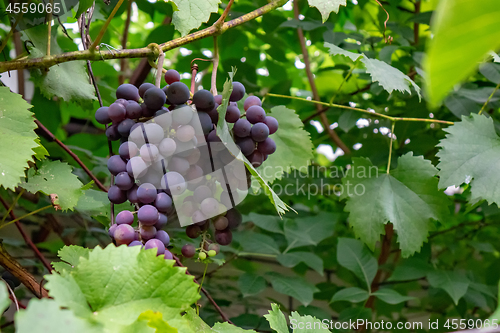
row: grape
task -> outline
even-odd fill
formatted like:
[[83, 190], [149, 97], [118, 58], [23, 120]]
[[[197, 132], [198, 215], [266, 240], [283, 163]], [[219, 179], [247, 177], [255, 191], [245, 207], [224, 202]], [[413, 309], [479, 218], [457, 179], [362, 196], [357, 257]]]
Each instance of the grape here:
[[253, 124], [254, 124], [265, 121], [266, 115], [265, 111], [262, 107], [255, 105], [250, 107], [249, 108], [246, 112], [246, 117], [249, 122]]
[[227, 149], [223, 149], [225, 150], [220, 151], [217, 155], [221, 162], [222, 162], [222, 166], [229, 165], [235, 158]]
[[137, 146], [134, 142], [130, 141], [125, 141], [127, 142], [122, 143], [119, 148], [119, 153], [120, 157], [124, 160], [127, 160], [137, 155], [138, 151], [139, 151]]
[[148, 183], [143, 183], [145, 184], [141, 184], [138, 188], [137, 193], [138, 200], [142, 203], [148, 204], [153, 202], [156, 199], [157, 195], [157, 191], [156, 187], [152, 184]]
[[141, 207], [140, 207], [137, 214], [139, 222], [144, 225], [153, 225], [157, 222], [159, 215], [158, 211], [154, 206], [150, 205], [145, 205]]
[[207, 198], [211, 197], [212, 196], [212, 192], [210, 188], [209, 187], [205, 185], [201, 185], [194, 190], [193, 195], [193, 196], [196, 201], [196, 202], [200, 203]]
[[178, 125], [184, 125], [188, 124], [192, 120], [194, 113], [192, 108], [188, 106], [184, 105], [182, 105], [174, 108], [172, 112], [173, 122]]
[[143, 98], [146, 91], [151, 88], [155, 87], [155, 85], [151, 83], [144, 83], [140, 85], [139, 90], [139, 94], [141, 98]]
[[201, 129], [204, 135], [208, 134], [212, 129], [213, 125], [212, 124], [212, 120], [209, 114], [204, 112], [199, 112], [197, 113], [201, 127]]
[[109, 118], [111, 119], [114, 124], [120, 122], [126, 118], [126, 111], [125, 107], [121, 104], [115, 102], [109, 106], [108, 111]]
[[169, 101], [174, 104], [177, 105], [183, 104], [187, 102], [190, 96], [190, 92], [189, 89], [184, 83], [180, 82], [175, 82], [171, 84], [170, 84], [167, 89], [167, 96]]
[[157, 229], [153, 226], [145, 225], [141, 225], [139, 229], [140, 234], [142, 239], [147, 241], [155, 237], [157, 233]]
[[158, 157], [159, 155], [159, 151], [155, 144], [144, 144], [140, 149], [140, 156], [146, 163], [155, 161]]
[[223, 191], [220, 196], [220, 202], [226, 207], [231, 207], [233, 206], [233, 202], [232, 204], [231, 199], [229, 193], [227, 191]]
[[214, 101], [215, 103], [220, 105], [221, 103], [222, 105], [222, 97], [223, 99], [222, 95], [218, 95], [214, 96]]
[[116, 125], [110, 125], [106, 130], [105, 134], [109, 140], [114, 141], [118, 140], [121, 137], [119, 133]]
[[163, 174], [166, 172], [168, 165], [168, 160], [164, 160], [166, 159], [161, 155], [158, 155], [158, 157], [155, 162], [151, 165], [153, 170], [162, 174]]
[[111, 174], [116, 175], [121, 172], [127, 171], [126, 170], [126, 164], [123, 160], [119, 155], [113, 155], [108, 159], [107, 164], [108, 170], [109, 170]]
[[160, 143], [158, 147], [160, 152], [162, 156], [167, 157], [172, 156], [175, 152], [177, 148], [176, 142], [173, 139], [169, 138], [164, 138]]
[[260, 151], [256, 150], [249, 156], [248, 155], [248, 159], [254, 167], [258, 167], [262, 164], [264, 160], [264, 156]]
[[236, 143], [240, 149], [243, 155], [248, 156], [253, 153], [253, 152], [255, 149], [255, 143], [251, 138], [247, 137], [246, 138], [240, 139], [237, 140]]
[[112, 238], [114, 239], [114, 232], [116, 229], [118, 225], [116, 224], [112, 224], [108, 230], [108, 235]]
[[176, 136], [179, 141], [183, 142], [187, 142], [191, 140], [192, 140], [195, 135], [195, 131], [193, 127], [190, 125], [184, 125], [177, 128], [176, 132]]
[[188, 237], [193, 239], [198, 237], [201, 233], [201, 230], [199, 226], [197, 225], [189, 225], [186, 229], [186, 234]]
[[196, 106], [197, 110], [204, 111], [206, 112], [212, 110], [215, 104], [214, 98], [211, 92], [207, 90], [203, 89], [198, 91], [193, 95], [192, 101]]
[[148, 166], [140, 156], [136, 156], [134, 157], [133, 157], [127, 162], [126, 169], [130, 176], [136, 178], [136, 179], [141, 177], [145, 175], [147, 171], [148, 167]]
[[133, 241], [127, 246], [131, 247], [136, 246], [141, 246], [142, 248], [143, 244], [141, 241], [135, 240]]
[[149, 142], [147, 143], [155, 144], [159, 144], [162, 140], [164, 137], [164, 131], [162, 127], [158, 124], [154, 123], [149, 123], [145, 125], [144, 126], [144, 130], [143, 130], [145, 137], [145, 139]]
[[157, 250], [157, 255], [159, 255], [164, 254], [165, 250], [165, 246], [160, 240], [156, 239], [149, 239], [145, 244], [144, 249], [151, 249], [156, 248]]
[[170, 196], [168, 194], [164, 193], [157, 193], [155, 201], [155, 205], [159, 212], [166, 213], [168, 213], [172, 208], [172, 200]]
[[121, 136], [126, 138], [127, 136], [128, 138], [131, 129], [134, 124], [135, 126], [135, 121], [131, 119], [126, 119], [124, 120], [118, 124], [117, 129]]
[[118, 245], [125, 244], [127, 245], [134, 241], [135, 237], [135, 231], [130, 225], [126, 224], [122, 224], [117, 226], [113, 234], [115, 240]]
[[213, 250], [208, 251], [207, 253], [209, 257], [213, 257], [217, 255], [217, 253]]
[[233, 208], [227, 211], [225, 216], [228, 220], [229, 226], [229, 228], [233, 230], [235, 229], [241, 224], [242, 220], [242, 216], [240, 212], [237, 209]]
[[196, 146], [197, 144], [197, 140], [194, 136], [192, 140], [187, 142], [183, 142], [176, 140], [176, 155], [182, 157], [188, 157]]
[[138, 197], [137, 196], [137, 192], [138, 186], [134, 184], [132, 188], [127, 191], [127, 198], [130, 203], [134, 204], [139, 203]]
[[211, 251], [215, 251], [216, 255], [217, 254], [220, 252], [220, 248], [219, 244], [217, 244], [213, 243], [208, 246], [208, 250]]
[[111, 120], [108, 113], [108, 107], [100, 107], [95, 113], [95, 119], [101, 124], [107, 124], [111, 122]]
[[221, 140], [217, 135], [217, 134], [216, 130], [212, 130], [208, 135], [207, 137], [207, 141], [210, 142], [221, 142]]
[[166, 101], [166, 97], [165, 93], [162, 89], [155, 87], [153, 87], [149, 89], [144, 93], [144, 102], [149, 109], [153, 110], [157, 110], [161, 108], [165, 103]]
[[246, 98], [244, 104], [244, 110], [247, 111], [249, 107], [254, 106], [252, 105], [262, 106], [262, 103], [260, 99], [256, 96], [250, 96]]
[[234, 123], [240, 119], [241, 114], [239, 109], [236, 103], [232, 102], [231, 102], [227, 109], [225, 117], [225, 120], [230, 123]]
[[223, 230], [227, 228], [228, 226], [228, 219], [225, 217], [220, 216], [213, 222], [214, 228], [217, 230]]
[[258, 123], [254, 125], [253, 124], [251, 131], [251, 136], [254, 141], [259, 142], [266, 140], [269, 135], [269, 129], [265, 123]]
[[[190, 164], [192, 167], [200, 160], [201, 154], [200, 149], [196, 148], [195, 148], [190, 151], [190, 154], [186, 159]], [[197, 178], [196, 176], [195, 178]]]
[[127, 196], [125, 191], [120, 190], [115, 184], [108, 189], [108, 197], [109, 201], [115, 204], [119, 204], [123, 203], [127, 200]]
[[274, 117], [270, 116], [266, 116], [264, 123], [268, 126], [270, 135], [275, 133], [277, 131], [278, 127], [278, 122]]
[[189, 244], [185, 244], [182, 248], [181, 251], [182, 255], [187, 258], [192, 258], [196, 253], [196, 249], [193, 245]]
[[170, 238], [168, 234], [168, 233], [163, 230], [158, 230], [155, 236], [155, 238], [161, 241], [162, 241], [165, 246], [168, 246], [170, 242]]
[[134, 185], [134, 181], [133, 180], [125, 170], [125, 172], [121, 172], [115, 176], [115, 185], [121, 190], [126, 191], [130, 189]]
[[180, 174], [176, 172], [172, 171], [170, 171], [162, 177], [161, 182], [162, 189], [163, 188], [169, 190], [172, 194], [173, 195], [179, 195], [183, 193], [186, 189], [186, 185], [184, 177]]
[[144, 103], [141, 104], [142, 112], [142, 116], [147, 117], [151, 117], [156, 113], [158, 109], [152, 109], [148, 108], [148, 106]]
[[230, 96], [229, 100], [232, 102], [236, 102], [240, 100], [244, 97], [245, 93], [245, 89], [244, 85], [239, 82], [235, 81], [234, 83], [233, 81], [233, 90]]
[[181, 175], [185, 175], [188, 171], [190, 167], [189, 163], [186, 159], [173, 156], [169, 163], [169, 170], [177, 172], [181, 174]]
[[157, 230], [159, 230], [163, 228], [167, 223], [168, 222], [168, 218], [167, 215], [163, 214], [160, 213], [157, 221], [154, 225]]
[[192, 222], [196, 223], [196, 224], [203, 232], [203, 228], [204, 224], [207, 220], [207, 216], [203, 214], [204, 213], [199, 210], [196, 210], [192, 215]]
[[115, 222], [119, 225], [124, 224], [132, 225], [134, 221], [134, 216], [132, 212], [127, 210], [126, 210], [119, 212], [116, 216]]
[[200, 252], [198, 256], [200, 260], [205, 260], [207, 258], [207, 254], [204, 252]]
[[173, 69], [168, 69], [170, 70], [167, 70], [164, 76], [164, 78], [167, 84], [171, 84], [175, 82], [179, 82], [181, 78], [179, 72]]
[[132, 100], [137, 101], [140, 99], [139, 92], [138, 88], [131, 84], [122, 84], [117, 88], [116, 92], [116, 96], [118, 99], [122, 98], [126, 100]]
[[196, 207], [194, 203], [192, 201], [188, 201], [183, 203], [181, 209], [181, 213], [186, 216], [192, 216], [192, 214], [196, 211]]
[[173, 254], [167, 249], [165, 249], [164, 255], [164, 259], [167, 260], [173, 260]]
[[130, 101], [126, 106], [126, 114], [127, 118], [134, 119], [140, 118], [142, 115], [142, 108], [140, 104], [134, 101]]
[[154, 122], [159, 125], [165, 130], [169, 130], [171, 125], [172, 125], [172, 113], [167, 109], [158, 110], [155, 114]]
[[244, 137], [246, 137], [250, 135], [251, 127], [252, 127], [250, 122], [246, 119], [238, 119], [235, 123], [233, 129], [235, 136], [243, 138]]
[[257, 149], [263, 154], [268, 155], [273, 154], [276, 150], [276, 144], [274, 140], [272, 138], [268, 137], [263, 141], [258, 143]]
[[128, 103], [128, 100], [123, 98], [120, 98], [118, 99], [114, 102], [122, 105], [123, 105], [125, 108]]
[[200, 205], [201, 210], [204, 215], [210, 217], [216, 215], [218, 212], [219, 206], [219, 202], [215, 199], [211, 197], [203, 200]]
[[217, 109], [219, 105], [219, 104], [216, 103], [216, 104], [213, 110], [212, 110], [207, 113], [210, 117], [213, 124], [217, 124], [218, 123], [219, 115]]
[[231, 243], [232, 239], [232, 232], [228, 229], [224, 230], [216, 230], [215, 233], [215, 239], [218, 244], [223, 245], [228, 245]]

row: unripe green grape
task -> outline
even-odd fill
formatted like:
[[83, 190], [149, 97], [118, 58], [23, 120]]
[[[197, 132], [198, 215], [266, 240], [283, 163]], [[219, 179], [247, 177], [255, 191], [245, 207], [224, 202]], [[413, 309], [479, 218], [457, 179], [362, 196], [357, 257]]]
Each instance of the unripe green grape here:
[[207, 256], [205, 252], [200, 252], [199, 254], [199, 258], [200, 260], [204, 260], [208, 257]]
[[216, 252], [215, 250], [211, 250], [209, 252], [208, 250], [208, 255], [209, 257], [213, 257], [218, 254]]

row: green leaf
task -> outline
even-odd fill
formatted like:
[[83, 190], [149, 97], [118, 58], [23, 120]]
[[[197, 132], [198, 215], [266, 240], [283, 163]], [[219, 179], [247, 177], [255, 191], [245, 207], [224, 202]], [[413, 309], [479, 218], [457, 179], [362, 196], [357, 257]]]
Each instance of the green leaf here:
[[310, 315], [300, 316], [298, 312], [294, 311], [290, 317], [291, 326], [293, 330], [293, 333], [331, 333], [327, 328], [328, 326], [320, 321], [320, 320]]
[[9, 307], [10, 303], [9, 294], [7, 286], [5, 281], [1, 280], [0, 281], [0, 313], [2, 313]]
[[84, 191], [84, 194], [80, 198], [75, 208], [79, 212], [87, 214], [91, 216], [98, 216], [107, 217], [109, 214], [109, 200], [106, 192], [91, 189]]
[[349, 223], [353, 227], [355, 234], [373, 250], [377, 241], [384, 232], [384, 224], [391, 222], [398, 234], [398, 242], [402, 251], [402, 256], [407, 257], [419, 250], [427, 238], [430, 219], [441, 220], [449, 214], [449, 198], [442, 192], [438, 191], [436, 174], [437, 170], [428, 160], [424, 160], [422, 156], [417, 157], [411, 152], [398, 158], [398, 167], [388, 174], [384, 173], [379, 175], [377, 170], [368, 159], [360, 158], [353, 158], [353, 166], [342, 180], [344, 189], [341, 198], [348, 198], [345, 210], [350, 212]]
[[290, 252], [278, 255], [276, 259], [282, 265], [286, 267], [294, 267], [302, 262], [319, 273], [321, 275], [323, 275], [323, 261], [320, 257], [315, 254], [311, 252]]
[[345, 6], [346, 6], [346, 0], [308, 0], [309, 6], [314, 7], [315, 7], [320, 11], [322, 18], [323, 23], [327, 20], [330, 15], [331, 11], [332, 12], [338, 13], [340, 5]]
[[[68, 307], [80, 316], [87, 315], [108, 328], [116, 329], [134, 324], [139, 316], [146, 311], [150, 310], [161, 313], [163, 319], [173, 326], [175, 321], [170, 319], [181, 320], [180, 313], [187, 310], [199, 297], [197, 290], [198, 286], [193, 281], [193, 276], [185, 274], [186, 268], [173, 267], [174, 261], [165, 259], [161, 256], [156, 256], [155, 250], [143, 250], [139, 247], [116, 246], [112, 244], [104, 249], [97, 247], [89, 253], [88, 258], [79, 257], [79, 264], [70, 271], [65, 271], [61, 274], [46, 275], [48, 293], [55, 296], [55, 300], [62, 306]], [[61, 283], [61, 279], [65, 279], [67, 283]], [[86, 312], [85, 307], [91, 310]]]
[[430, 285], [435, 288], [440, 288], [447, 292], [453, 300], [456, 306], [460, 298], [465, 295], [469, 286], [470, 282], [467, 277], [460, 273], [451, 271], [432, 271], [427, 274], [427, 279]]
[[328, 48], [329, 50], [330, 55], [337, 55], [339, 54], [349, 58], [353, 61], [355, 61], [359, 58], [361, 57], [365, 57], [364, 54], [350, 52], [343, 49], [331, 43], [326, 42], [325, 41], [324, 46]]
[[[94, 87], [90, 84], [84, 61], [70, 61], [72, 62], [61, 63], [55, 66], [50, 67], [47, 71], [40, 69], [33, 69], [31, 72], [36, 87], [39, 87], [43, 95], [50, 99], [54, 96], [58, 96], [67, 102], [73, 101], [80, 102], [85, 102], [96, 99]], [[47, 25], [42, 24], [23, 31], [23, 40], [29, 40], [35, 45], [31, 48], [31, 43], [27, 44], [30, 52], [28, 58], [37, 58], [45, 56], [47, 52]], [[61, 54], [61, 50], [56, 42], [51, 42], [51, 55]], [[53, 40], [56, 40], [57, 29], [52, 29], [53, 36]]]
[[169, 333], [178, 333], [177, 329], [171, 326], [165, 321], [163, 319], [163, 315], [159, 312], [155, 312], [151, 310], [148, 310], [144, 312], [138, 317], [139, 322], [140, 321], [147, 321], [147, 325], [152, 328], [156, 329], [156, 332]]
[[272, 303], [271, 306], [272, 310], [268, 310], [269, 314], [264, 315], [265, 319], [266, 318], [270, 325], [270, 327], [278, 333], [287, 333], [289, 332], [285, 316], [284, 315], [277, 304]]
[[415, 297], [405, 296], [404, 296], [400, 294], [396, 291], [392, 289], [390, 289], [384, 288], [386, 289], [381, 289], [373, 293], [372, 295], [374, 295], [379, 299], [386, 303], [391, 304], [397, 304], [411, 300], [415, 299]]
[[310, 304], [313, 300], [313, 294], [319, 290], [312, 284], [301, 277], [295, 276], [296, 277], [285, 276], [275, 272], [271, 272], [266, 274], [270, 279], [273, 289], [278, 292], [293, 297], [299, 301], [306, 306]]
[[77, 3], [79, 3], [78, 9], [76, 15], [73, 17], [78, 18], [81, 16], [82, 12], [83, 13], [93, 5], [94, 1], [95, 0], [81, 0]]
[[432, 270], [432, 266], [428, 263], [422, 260], [413, 258], [409, 258], [396, 266], [388, 281], [400, 281], [418, 279], [422, 278], [426, 276], [428, 272]]
[[196, 333], [211, 333], [212, 331], [210, 327], [197, 315], [195, 309], [191, 308], [186, 311], [186, 313], [183, 317], [189, 325], [190, 328]]
[[238, 333], [251, 332], [256, 333], [256, 331], [252, 330], [247, 330], [240, 328], [228, 323], [229, 322], [225, 322], [223, 323], [217, 323], [213, 326], [212, 330], [213, 332], [222, 333]]
[[3, 158], [0, 161], [0, 185], [7, 189], [14, 189], [25, 175], [24, 171], [28, 166], [27, 162], [33, 160], [32, 156], [39, 146], [38, 138], [34, 131], [37, 127], [34, 121], [33, 114], [28, 110], [32, 107], [20, 95], [10, 92], [9, 87], [0, 87], [0, 140], [3, 144], [0, 145], [0, 154]]
[[358, 240], [350, 238], [339, 238], [337, 248], [337, 260], [340, 265], [348, 269], [364, 282], [369, 289], [378, 269], [377, 261], [365, 246]]
[[172, 0], [178, 8], [178, 11], [174, 11], [172, 21], [175, 27], [181, 34], [183, 36], [187, 34], [192, 30], [200, 27], [202, 23], [207, 22], [210, 18], [211, 13], [218, 11], [220, 0], [206, 0], [202, 1], [196, 0]]
[[269, 236], [257, 233], [250, 233], [252, 234], [247, 233], [241, 238], [240, 243], [241, 246], [245, 252], [257, 253], [268, 254], [272, 254], [276, 255], [280, 253], [278, 246], [273, 238]]
[[[60, 272], [60, 269], [71, 269], [75, 266], [79, 264], [80, 258], [81, 257], [88, 259], [89, 254], [91, 250], [89, 249], [74, 245], [65, 246], [58, 251], [58, 257], [63, 261], [59, 262], [53, 262], [52, 264], [55, 268], [57, 265], [57, 271]], [[55, 266], [53, 265], [58, 264]]]
[[340, 290], [334, 294], [331, 300], [331, 302], [342, 301], [348, 301], [354, 303], [356, 303], [364, 301], [369, 298], [369, 294], [367, 291], [357, 287], [348, 287], [350, 288], [345, 288]]
[[288, 246], [286, 252], [291, 249], [303, 246], [316, 245], [325, 239], [333, 235], [335, 225], [339, 218], [339, 216], [334, 213], [321, 212], [317, 215], [308, 217], [291, 219], [286, 219], [284, 228], [285, 236], [288, 242]]
[[29, 303], [27, 309], [17, 312], [15, 316], [16, 333], [44, 333], [48, 332], [55, 333], [67, 333], [69, 330], [72, 333], [99, 333], [104, 332], [102, 328], [92, 323], [88, 320], [76, 317], [72, 310], [62, 310], [56, 301], [47, 299], [32, 299]]
[[338, 124], [340, 129], [347, 133], [352, 128], [356, 125], [357, 122], [360, 118], [359, 114], [356, 113], [349, 110], [342, 113], [338, 120]]
[[272, 182], [276, 179], [282, 179], [284, 172], [290, 173], [293, 168], [303, 173], [307, 173], [310, 162], [313, 158], [313, 145], [311, 141], [310, 134], [303, 128], [303, 124], [296, 112], [283, 106], [272, 107], [269, 115], [277, 119], [279, 124], [279, 128], [277, 132], [270, 136], [276, 143], [276, 152], [268, 157], [259, 169], [262, 170], [262, 178], [268, 182]]
[[256, 295], [262, 292], [266, 287], [266, 282], [264, 278], [255, 274], [247, 273], [243, 273], [238, 280], [238, 284], [240, 291], [243, 295], [243, 297], [251, 296], [252, 295]]
[[471, 185], [471, 196], [470, 201], [485, 199], [489, 204], [494, 203], [500, 204], [500, 191], [498, 191], [500, 184], [500, 176], [496, 169], [490, 166], [500, 164], [500, 139], [496, 133], [493, 121], [494, 120], [483, 115], [472, 114], [470, 117], [462, 117], [462, 121], [445, 129], [447, 133], [446, 138], [440, 141], [438, 146], [442, 148], [436, 155], [440, 158], [440, 162], [437, 166], [440, 170], [438, 174], [440, 178], [439, 183], [439, 188], [445, 188], [452, 185], [459, 186], [464, 183]]
[[77, 204], [83, 193], [81, 189], [83, 185], [80, 181], [77, 176], [72, 173], [72, 167], [65, 163], [58, 161], [52, 161], [44, 160], [39, 169], [35, 171], [32, 167], [28, 172], [28, 181], [19, 185], [31, 193], [35, 193], [39, 191], [47, 195], [55, 194], [59, 197], [53, 203], [60, 205], [62, 210], [73, 209]]
[[500, 2], [493, 0], [482, 1], [480, 7], [475, 0], [442, 0], [439, 4], [431, 22], [433, 37], [428, 43], [427, 54], [424, 63], [424, 69], [427, 74], [426, 86], [429, 99], [432, 103], [439, 103], [452, 88], [456, 84], [468, 77], [477, 68], [477, 64], [482, 61], [491, 49], [497, 49], [500, 45], [500, 31], [497, 27], [500, 14]]
[[283, 227], [283, 221], [280, 217], [273, 215], [263, 215], [251, 212], [245, 220], [251, 221], [252, 223], [256, 225], [260, 228], [275, 233], [284, 234]]

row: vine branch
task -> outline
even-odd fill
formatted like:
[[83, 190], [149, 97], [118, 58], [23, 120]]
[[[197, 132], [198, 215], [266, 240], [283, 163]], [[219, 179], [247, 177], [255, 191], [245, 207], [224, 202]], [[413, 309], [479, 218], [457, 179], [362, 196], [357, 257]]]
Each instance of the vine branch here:
[[116, 13], [122, 4], [124, 0], [119, 0], [108, 17], [106, 21], [100, 31], [98, 35], [92, 44], [89, 48], [89, 49], [92, 53], [100, 43], [100, 42], [110, 23]]

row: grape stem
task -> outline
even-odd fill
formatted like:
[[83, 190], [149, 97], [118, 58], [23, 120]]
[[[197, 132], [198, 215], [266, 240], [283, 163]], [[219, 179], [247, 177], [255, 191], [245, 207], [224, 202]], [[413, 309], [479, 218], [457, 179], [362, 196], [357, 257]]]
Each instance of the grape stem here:
[[[204, 271], [201, 282], [199, 285], [198, 293], [200, 293], [207, 271], [208, 266], [208, 262], [207, 264], [206, 262]], [[198, 316], [199, 314], [199, 309], [198, 302], [196, 306], [197, 312]]]
[[[51, 25], [52, 17], [52, 11], [48, 13], [47, 23], [48, 21], [47, 38], [47, 48], [46, 55], [49, 56], [50, 56], [51, 50], [51, 31], [52, 23]], [[52, 9], [53, 7], [53, 0], [50, 0], [50, 3]]]
[[158, 59], [156, 77], [155, 85], [157, 88], [161, 88], [160, 87], [163, 71], [163, 65], [165, 57], [165, 55], [163, 51], [161, 51], [159, 56]]
[[484, 110], [491, 99], [496, 92], [500, 87], [500, 82], [494, 89], [478, 113], [480, 116]]
[[392, 154], [393, 145], [394, 135], [395, 122], [393, 120], [392, 124], [391, 133], [390, 131], [391, 136], [390, 139], [389, 152], [387, 168], [386, 173], [388, 174], [390, 173], [390, 169]]
[[228, 4], [220, 17], [213, 25], [213, 26], [217, 28], [218, 33], [213, 36], [214, 49], [213, 56], [213, 66], [211, 78], [211, 91], [214, 96], [217, 95], [216, 79], [219, 62], [220, 59], [218, 47], [217, 35], [221, 33], [224, 22], [229, 13], [231, 7], [235, 0], [230, 0]]

